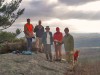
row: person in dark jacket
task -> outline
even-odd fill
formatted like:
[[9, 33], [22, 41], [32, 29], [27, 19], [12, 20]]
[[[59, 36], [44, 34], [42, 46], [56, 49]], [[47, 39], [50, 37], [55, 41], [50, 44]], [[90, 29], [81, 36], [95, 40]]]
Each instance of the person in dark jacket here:
[[39, 22], [39, 24], [35, 26], [34, 32], [36, 33], [36, 42], [35, 46], [37, 50], [37, 51], [42, 52], [43, 52], [43, 47], [42, 40], [42, 36], [44, 32], [44, 28], [41, 24], [41, 20], [39, 20], [38, 24]]
[[51, 46], [53, 43], [52, 31], [51, 33], [50, 30], [49, 26], [46, 26], [45, 30], [46, 28], [46, 32], [44, 32], [42, 39], [43, 45], [44, 43], [44, 51], [46, 55], [47, 60], [51, 61], [52, 63], [52, 57]]

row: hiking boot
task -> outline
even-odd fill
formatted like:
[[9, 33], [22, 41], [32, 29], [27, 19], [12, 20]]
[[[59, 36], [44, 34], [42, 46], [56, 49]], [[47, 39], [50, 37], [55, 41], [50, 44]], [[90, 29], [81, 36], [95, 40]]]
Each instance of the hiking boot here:
[[59, 61], [59, 59], [55, 59], [54, 61]]
[[59, 63], [61, 60], [62, 59], [58, 59]]

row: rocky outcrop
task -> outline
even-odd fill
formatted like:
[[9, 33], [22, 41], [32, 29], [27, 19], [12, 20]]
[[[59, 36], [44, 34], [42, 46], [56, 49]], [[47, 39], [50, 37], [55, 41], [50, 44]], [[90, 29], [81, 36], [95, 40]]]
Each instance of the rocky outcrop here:
[[43, 53], [35, 54], [34, 53], [31, 55], [19, 55], [10, 53], [8, 54], [4, 54], [0, 55], [0, 75], [64, 75], [65, 71], [66, 73], [66, 68], [67, 64], [64, 62], [54, 62], [54, 61], [52, 62], [46, 61], [45, 55]]

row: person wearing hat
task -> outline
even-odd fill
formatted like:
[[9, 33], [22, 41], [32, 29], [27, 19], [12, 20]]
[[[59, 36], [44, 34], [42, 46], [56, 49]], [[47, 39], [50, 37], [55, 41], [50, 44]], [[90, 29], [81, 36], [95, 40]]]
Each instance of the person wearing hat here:
[[52, 32], [50, 32], [50, 30], [49, 26], [46, 26], [45, 30], [47, 31], [43, 33], [42, 42], [44, 46], [44, 52], [46, 55], [46, 57], [47, 61], [51, 61], [52, 63], [52, 57], [51, 46], [53, 43]]
[[56, 29], [56, 33], [55, 31], [53, 38], [54, 40], [55, 52], [55, 61], [61, 61], [62, 57], [61, 49], [62, 45], [61, 42], [62, 44], [63, 35], [61, 31], [60, 33], [60, 28], [58, 26]]

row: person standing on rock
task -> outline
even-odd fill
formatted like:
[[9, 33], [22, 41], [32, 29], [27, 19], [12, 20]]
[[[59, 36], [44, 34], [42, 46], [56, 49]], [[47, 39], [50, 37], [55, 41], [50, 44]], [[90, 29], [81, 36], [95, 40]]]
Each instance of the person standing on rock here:
[[30, 23], [30, 19], [27, 19], [27, 22], [24, 26], [24, 30], [25, 36], [27, 40], [27, 50], [31, 51], [32, 49], [32, 38], [34, 37], [34, 33], [32, 32], [34, 32], [34, 28], [32, 24]]
[[72, 35], [70, 34], [69, 33], [69, 29], [67, 28], [64, 29], [65, 35], [63, 39], [64, 46], [66, 54], [67, 58], [66, 56], [67, 60], [68, 64], [69, 64], [69, 68], [72, 69], [74, 65], [74, 55], [73, 57], [74, 51], [74, 40]]
[[44, 28], [41, 24], [41, 20], [39, 20], [38, 25], [35, 26], [34, 32], [36, 32], [36, 42], [35, 46], [37, 50], [37, 52], [43, 52], [43, 47], [42, 40], [42, 36], [44, 32]]
[[62, 57], [61, 49], [62, 45], [61, 42], [62, 44], [63, 35], [60, 31], [60, 28], [58, 26], [56, 29], [56, 34], [55, 32], [53, 37], [54, 41], [55, 51], [55, 59], [56, 57], [55, 61], [61, 61]]
[[52, 31], [51, 33], [50, 30], [49, 26], [45, 26], [47, 27], [44, 29], [47, 31], [43, 33], [42, 41], [44, 45], [44, 51], [46, 55], [47, 60], [51, 61], [52, 63], [52, 57], [51, 46], [53, 43]]

